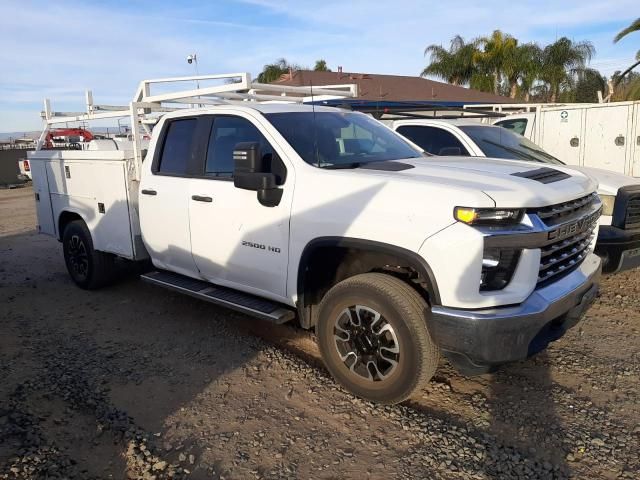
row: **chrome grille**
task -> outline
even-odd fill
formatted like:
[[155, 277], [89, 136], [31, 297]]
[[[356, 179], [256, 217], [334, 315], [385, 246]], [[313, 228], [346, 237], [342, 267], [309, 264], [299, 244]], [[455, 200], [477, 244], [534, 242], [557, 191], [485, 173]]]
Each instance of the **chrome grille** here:
[[[594, 239], [599, 211], [594, 212], [594, 204], [600, 201], [596, 193], [568, 202], [539, 209], [528, 213], [537, 215], [546, 226], [551, 228], [548, 239], [558, 236], [558, 240], [549, 243], [541, 248], [541, 259], [537, 284], [538, 288], [549, 284], [570, 273], [578, 267], [590, 252], [590, 246]], [[574, 229], [576, 234], [570, 234]]]
[[530, 212], [538, 215], [541, 220], [548, 226], [556, 225], [565, 221], [569, 217], [578, 215], [589, 210], [591, 206], [598, 198], [596, 192], [575, 200], [545, 207]]
[[628, 201], [627, 206], [625, 214], [625, 229], [631, 229], [640, 227], [640, 195], [631, 197]]

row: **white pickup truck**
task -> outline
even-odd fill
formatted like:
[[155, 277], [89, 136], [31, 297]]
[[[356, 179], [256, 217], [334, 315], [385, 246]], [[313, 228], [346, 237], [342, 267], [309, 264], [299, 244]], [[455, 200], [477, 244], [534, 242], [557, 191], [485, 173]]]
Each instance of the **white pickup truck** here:
[[593, 179], [561, 166], [464, 158], [426, 159], [422, 151], [367, 115], [326, 107], [246, 101], [164, 113], [154, 128], [145, 161], [137, 164], [135, 151], [37, 151], [30, 155], [40, 232], [59, 238], [70, 277], [81, 288], [94, 289], [112, 282], [117, 257], [137, 262], [150, 259], [154, 269], [141, 276], [146, 281], [277, 323], [296, 319], [302, 327], [315, 329], [322, 357], [333, 377], [353, 393], [376, 402], [393, 403], [407, 399], [433, 376], [441, 352], [464, 373], [481, 373], [507, 362], [524, 359], [545, 348], [579, 320], [596, 295], [602, 262], [593, 252], [601, 206]]
[[[460, 155], [479, 158], [489, 157], [532, 162], [540, 164], [565, 166], [565, 164], [526, 138], [508, 129], [464, 119], [404, 119], [387, 122], [395, 130], [433, 155]], [[603, 169], [571, 165], [566, 166], [593, 177], [598, 183], [598, 193], [603, 203], [603, 209], [595, 252], [603, 258], [603, 273], [616, 273], [640, 266], [640, 180], [630, 176]], [[509, 116], [509, 120], [501, 120], [494, 125], [502, 125], [511, 120]]]

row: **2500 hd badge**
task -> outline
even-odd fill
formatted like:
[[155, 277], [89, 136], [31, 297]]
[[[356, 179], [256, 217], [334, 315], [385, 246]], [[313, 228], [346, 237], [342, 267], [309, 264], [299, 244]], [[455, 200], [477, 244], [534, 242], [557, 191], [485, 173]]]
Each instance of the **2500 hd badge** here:
[[281, 253], [281, 249], [279, 247], [269, 246], [266, 245], [248, 241], [242, 241], [242, 246], [245, 246], [255, 248], [260, 250], [264, 250], [276, 253]]

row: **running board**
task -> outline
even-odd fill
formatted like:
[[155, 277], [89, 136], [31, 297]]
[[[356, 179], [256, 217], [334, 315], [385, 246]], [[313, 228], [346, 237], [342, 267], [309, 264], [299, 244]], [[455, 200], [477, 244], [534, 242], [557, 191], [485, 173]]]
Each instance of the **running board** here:
[[293, 319], [295, 315], [293, 311], [277, 303], [249, 294], [228, 288], [219, 286], [206, 282], [168, 271], [157, 270], [140, 276], [143, 281], [158, 285], [222, 306], [250, 315], [265, 319], [277, 324], [281, 324]]

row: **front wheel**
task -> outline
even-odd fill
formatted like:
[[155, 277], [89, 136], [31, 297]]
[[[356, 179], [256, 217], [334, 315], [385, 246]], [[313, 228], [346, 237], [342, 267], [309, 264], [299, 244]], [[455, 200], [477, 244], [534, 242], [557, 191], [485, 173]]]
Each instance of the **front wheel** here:
[[83, 220], [74, 220], [66, 225], [62, 237], [64, 259], [69, 275], [77, 286], [84, 289], [96, 289], [106, 285], [113, 281], [116, 269], [113, 255], [94, 250], [91, 234]]
[[380, 403], [392, 404], [404, 401], [425, 385], [434, 374], [439, 360], [439, 350], [430, 337], [426, 324], [430, 311], [427, 303], [414, 289], [399, 279], [389, 275], [377, 273], [366, 273], [349, 278], [334, 286], [325, 296], [319, 306], [318, 324], [316, 328], [320, 352], [329, 371], [346, 389], [363, 398]]

